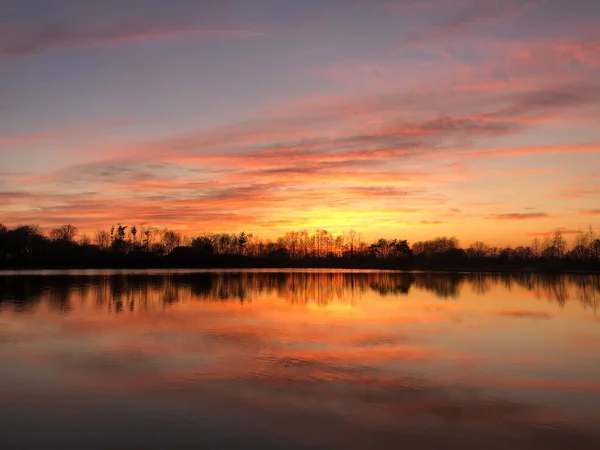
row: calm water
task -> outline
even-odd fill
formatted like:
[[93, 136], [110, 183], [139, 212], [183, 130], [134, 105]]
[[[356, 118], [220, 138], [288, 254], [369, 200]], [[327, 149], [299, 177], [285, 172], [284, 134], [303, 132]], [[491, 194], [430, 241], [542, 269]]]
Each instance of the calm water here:
[[600, 277], [594, 276], [396, 274], [381, 272], [196, 272], [95, 272], [0, 275], [0, 449], [323, 449], [600, 449]]

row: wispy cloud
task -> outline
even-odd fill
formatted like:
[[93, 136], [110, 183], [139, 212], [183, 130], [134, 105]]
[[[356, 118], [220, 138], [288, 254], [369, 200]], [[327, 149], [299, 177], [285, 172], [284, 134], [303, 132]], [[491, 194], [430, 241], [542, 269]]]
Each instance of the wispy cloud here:
[[140, 41], [181, 37], [202, 38], [247, 38], [265, 36], [265, 33], [256, 30], [240, 28], [225, 29], [203, 28], [191, 26], [181, 26], [147, 25], [136, 23], [120, 23], [106, 27], [84, 27], [61, 23], [39, 27], [17, 25], [0, 28], [0, 54], [37, 54], [59, 49], [79, 47], [109, 45], [116, 45]]
[[121, 121], [114, 121], [102, 123], [88, 124], [74, 124], [69, 127], [42, 132], [37, 132], [17, 134], [0, 135], [0, 149], [5, 149], [13, 147], [52, 141], [61, 141], [76, 136], [95, 133], [104, 132], [110, 129], [125, 127], [134, 123], [128, 120]]
[[580, 185], [566, 186], [560, 189], [559, 197], [570, 199], [580, 199], [584, 198], [595, 197], [600, 194], [600, 185], [591, 185]]
[[573, 235], [577, 234], [581, 230], [573, 229], [559, 228], [552, 230], [536, 232], [529, 232], [525, 233], [526, 236], [533, 237], [551, 237], [555, 235], [557, 231], [564, 235]]
[[519, 221], [522, 220], [541, 219], [549, 217], [549, 214], [545, 213], [506, 213], [502, 214], [495, 214], [488, 217], [489, 219], [510, 220], [515, 220]]
[[470, 31], [491, 21], [511, 17], [522, 12], [528, 7], [535, 6], [538, 2], [534, 0], [508, 0], [501, 5], [494, 2], [484, 1], [464, 1], [446, 2], [428, 0], [424, 2], [387, 2], [387, 9], [407, 14], [419, 7], [430, 10], [445, 10], [443, 17], [450, 18], [443, 22], [432, 24], [425, 29], [421, 27], [414, 31], [397, 46], [395, 50], [403, 50], [411, 46], [428, 44], [437, 40], [454, 36]]

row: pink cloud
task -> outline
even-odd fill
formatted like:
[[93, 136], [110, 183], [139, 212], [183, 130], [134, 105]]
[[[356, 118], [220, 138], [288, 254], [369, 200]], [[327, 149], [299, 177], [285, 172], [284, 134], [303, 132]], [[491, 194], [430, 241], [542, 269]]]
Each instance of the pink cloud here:
[[0, 54], [31, 54], [42, 53], [57, 49], [76, 47], [106, 45], [114, 45], [147, 40], [181, 37], [191, 37], [248, 38], [266, 35], [262, 32], [250, 29], [223, 29], [199, 28], [188, 26], [157, 26], [122, 23], [108, 27], [84, 28], [71, 27], [63, 25], [48, 26], [36, 29], [35, 32], [23, 26], [14, 25], [0, 30]]
[[133, 121], [125, 120], [114, 121], [92, 124], [74, 124], [68, 127], [44, 132], [17, 134], [0, 136], [0, 149], [48, 141], [61, 141], [76, 136], [91, 133], [96, 133], [108, 130], [108, 129], [124, 127], [135, 124]]
[[428, 27], [421, 27], [408, 38], [395, 47], [395, 51], [402, 51], [412, 46], [429, 44], [435, 41], [463, 34], [500, 19], [512, 17], [521, 13], [535, 4], [527, 0], [508, 0], [500, 7], [493, 3], [485, 2], [456, 1], [451, 3], [429, 0], [421, 4], [415, 3], [410, 4], [411, 8], [407, 5], [399, 5], [391, 8], [392, 12], [404, 11], [404, 14], [409, 14], [411, 9], [419, 6], [434, 10], [442, 10], [447, 9], [447, 15], [450, 19], [439, 24], [434, 24]]
[[508, 157], [537, 155], [589, 153], [594, 154], [600, 152], [600, 143], [593, 143], [595, 144], [560, 145], [538, 146], [515, 148], [494, 149], [484, 150], [469, 150], [457, 153], [463, 156], [473, 158], [485, 158]]
[[600, 185], [576, 185], [572, 186], [567, 186], [561, 189], [561, 194], [560, 192], [559, 197], [571, 199], [576, 199], [590, 197], [596, 197], [600, 192]]

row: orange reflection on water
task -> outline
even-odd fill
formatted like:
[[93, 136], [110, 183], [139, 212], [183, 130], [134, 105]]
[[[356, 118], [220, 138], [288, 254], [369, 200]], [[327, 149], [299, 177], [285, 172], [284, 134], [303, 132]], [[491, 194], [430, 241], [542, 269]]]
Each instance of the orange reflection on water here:
[[[280, 427], [279, 438], [302, 445], [353, 447], [353, 443], [386, 429], [382, 448], [412, 436], [439, 446], [445, 436], [462, 443], [461, 427], [479, 427], [491, 437], [524, 432], [528, 437], [513, 441], [524, 448], [548, 439], [547, 423], [559, 423], [573, 439], [597, 440], [600, 431], [594, 424], [600, 401], [588, 393], [600, 394], [600, 347], [589, 344], [600, 339], [595, 310], [600, 291], [598, 276], [483, 275], [405, 274], [381, 272], [256, 272], [140, 274], [100, 272], [77, 276], [1, 276], [0, 356], [7, 369], [0, 371], [0, 408], [18, 404], [40, 409], [62, 397], [82, 396], [93, 406], [97, 396], [153, 405], [184, 405], [204, 417], [209, 409], [264, 424], [273, 421]], [[301, 429], [321, 419], [343, 436], [312, 436], [307, 444]], [[420, 434], [430, 427], [437, 431], [441, 441]], [[86, 406], [74, 401], [73, 415]]]

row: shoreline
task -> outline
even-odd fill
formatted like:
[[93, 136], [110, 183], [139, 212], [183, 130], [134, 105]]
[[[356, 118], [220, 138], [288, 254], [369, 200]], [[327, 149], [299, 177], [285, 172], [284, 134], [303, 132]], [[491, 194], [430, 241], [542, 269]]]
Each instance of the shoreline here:
[[526, 268], [506, 267], [487, 267], [483, 268], [461, 267], [449, 268], [420, 266], [407, 268], [381, 267], [353, 267], [329, 266], [273, 266], [256, 267], [244, 266], [215, 266], [211, 267], [175, 266], [69, 266], [58, 267], [56, 266], [6, 267], [0, 267], [0, 276], [36, 275], [44, 273], [61, 275], [67, 272], [78, 272], [74, 275], [98, 271], [138, 273], [142, 275], [146, 273], [166, 273], [170, 272], [181, 273], [239, 273], [243, 272], [268, 273], [290, 273], [299, 272], [330, 273], [364, 273], [381, 272], [410, 274], [415, 273], [432, 273], [453, 275], [474, 274], [532, 273], [562, 275], [600, 275], [600, 269], [554, 269], [530, 267]]

